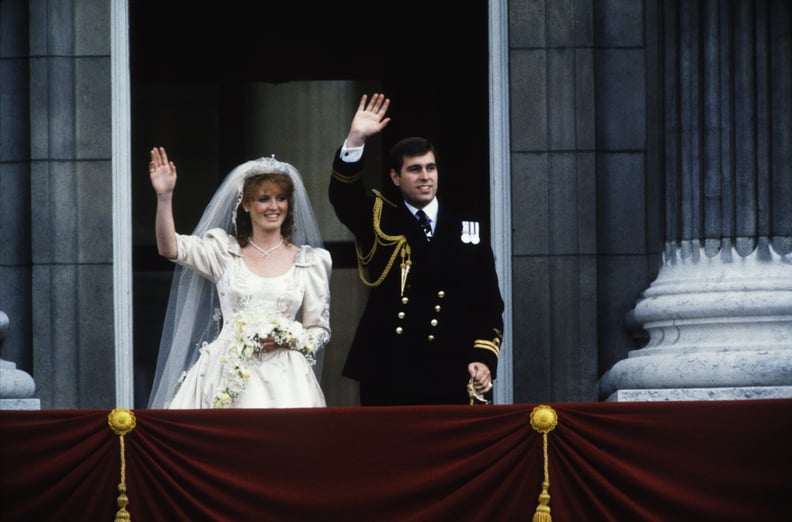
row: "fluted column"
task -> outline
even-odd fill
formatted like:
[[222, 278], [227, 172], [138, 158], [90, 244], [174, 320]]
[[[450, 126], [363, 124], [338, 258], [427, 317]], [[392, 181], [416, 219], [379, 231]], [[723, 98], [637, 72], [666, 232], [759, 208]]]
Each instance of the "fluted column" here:
[[791, 10], [786, 0], [730, 3], [711, 0], [698, 2], [663, 2], [663, 128], [665, 199], [665, 248], [659, 275], [638, 302], [630, 317], [649, 333], [648, 346], [633, 351], [604, 374], [600, 382], [603, 399], [626, 400], [732, 399], [792, 396], [792, 130], [792, 48], [790, 44]]

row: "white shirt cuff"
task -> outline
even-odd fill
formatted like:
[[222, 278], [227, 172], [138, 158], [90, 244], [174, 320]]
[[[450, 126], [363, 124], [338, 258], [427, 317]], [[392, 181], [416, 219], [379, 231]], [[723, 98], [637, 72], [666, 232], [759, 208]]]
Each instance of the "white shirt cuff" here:
[[357, 147], [348, 147], [345, 141], [341, 148], [340, 155], [341, 160], [347, 163], [354, 163], [360, 160], [362, 157], [364, 149], [364, 145]]

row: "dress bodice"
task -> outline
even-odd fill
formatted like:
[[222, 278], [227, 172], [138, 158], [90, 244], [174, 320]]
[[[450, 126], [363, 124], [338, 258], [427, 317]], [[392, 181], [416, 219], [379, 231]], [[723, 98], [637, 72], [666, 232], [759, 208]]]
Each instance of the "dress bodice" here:
[[179, 253], [176, 262], [190, 268], [215, 283], [220, 307], [216, 312], [215, 320], [219, 322], [223, 318], [229, 318], [242, 309], [253, 307], [268, 315], [275, 313], [289, 319], [300, 321], [307, 330], [314, 345], [319, 349], [329, 341], [330, 335], [329, 312], [329, 276], [332, 262], [328, 250], [306, 246], [300, 246], [291, 269], [281, 275], [272, 277], [258, 276], [248, 268], [236, 239], [220, 229], [212, 229], [203, 237], [177, 235]]
[[297, 280], [298, 276], [294, 267], [281, 275], [269, 277], [260, 276], [252, 272], [246, 265], [242, 258], [237, 258], [229, 265], [228, 269], [217, 283], [218, 293], [223, 317], [230, 317], [242, 309], [253, 308], [268, 314], [275, 314], [290, 319], [295, 319], [303, 301], [304, 290]]

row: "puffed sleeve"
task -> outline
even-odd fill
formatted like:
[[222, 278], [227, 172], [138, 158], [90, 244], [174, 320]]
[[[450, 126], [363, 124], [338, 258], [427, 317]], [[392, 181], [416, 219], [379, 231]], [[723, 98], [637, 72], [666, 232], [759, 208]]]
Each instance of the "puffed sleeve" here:
[[230, 260], [235, 244], [238, 248], [236, 240], [221, 229], [211, 229], [202, 237], [177, 234], [178, 255], [174, 262], [191, 269], [213, 282], [217, 282], [224, 272]]
[[331, 334], [330, 325], [330, 295], [329, 284], [332, 266], [332, 260], [329, 252], [325, 249], [303, 246], [296, 261], [296, 266], [301, 270], [304, 286], [304, 296], [301, 310], [302, 324], [307, 331], [315, 350], [319, 350], [329, 342]]

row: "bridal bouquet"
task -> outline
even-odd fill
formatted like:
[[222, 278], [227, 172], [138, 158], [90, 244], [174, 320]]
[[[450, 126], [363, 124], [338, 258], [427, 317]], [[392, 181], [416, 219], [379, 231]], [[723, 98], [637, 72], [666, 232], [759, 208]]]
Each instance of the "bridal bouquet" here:
[[314, 350], [307, 333], [301, 323], [279, 316], [266, 316], [253, 309], [244, 309], [232, 317], [230, 325], [231, 335], [228, 354], [224, 359], [223, 382], [214, 398], [213, 405], [216, 409], [231, 407], [234, 401], [245, 388], [250, 375], [248, 367], [255, 359], [266, 353], [263, 347], [264, 340], [271, 335], [277, 345], [301, 352], [311, 365], [315, 365]]

